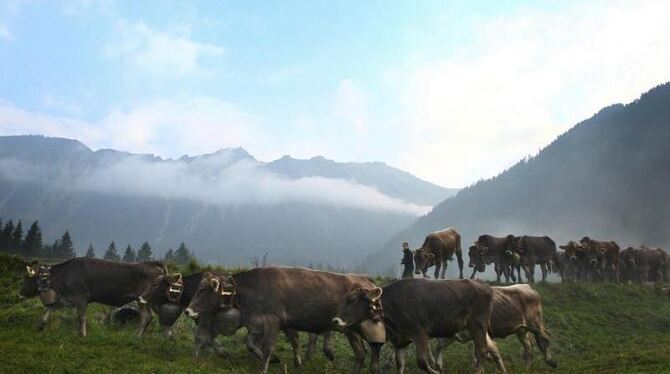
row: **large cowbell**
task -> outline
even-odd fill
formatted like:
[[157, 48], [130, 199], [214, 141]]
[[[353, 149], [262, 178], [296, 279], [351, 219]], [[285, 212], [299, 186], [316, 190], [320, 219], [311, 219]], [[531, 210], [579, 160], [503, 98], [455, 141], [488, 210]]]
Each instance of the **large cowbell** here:
[[380, 321], [374, 321], [370, 319], [365, 319], [360, 325], [363, 336], [367, 342], [374, 343], [385, 343], [386, 339], [386, 331], [384, 323]]

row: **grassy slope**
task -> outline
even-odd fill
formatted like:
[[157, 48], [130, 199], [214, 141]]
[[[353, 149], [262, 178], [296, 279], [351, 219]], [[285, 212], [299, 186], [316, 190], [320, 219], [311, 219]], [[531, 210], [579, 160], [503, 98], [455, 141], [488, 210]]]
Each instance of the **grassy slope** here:
[[[97, 316], [103, 312], [103, 307], [92, 307], [89, 312], [89, 337], [81, 340], [76, 334], [76, 324], [72, 310], [59, 312], [44, 332], [38, 333], [34, 327], [42, 309], [38, 300], [17, 302], [16, 296], [21, 279], [20, 264], [11, 262], [5, 257], [0, 257], [0, 372], [43, 372], [48, 373], [93, 372], [202, 372], [257, 373], [258, 364], [244, 349], [242, 331], [235, 337], [219, 339], [232, 355], [229, 359], [223, 359], [208, 351], [199, 361], [191, 358], [193, 323], [182, 317], [176, 326], [177, 340], [172, 344], [160, 336], [156, 324], [145, 338], [138, 339], [131, 328], [121, 328], [96, 322]], [[536, 287], [543, 297], [546, 324], [553, 335], [552, 351], [560, 367], [555, 370], [549, 369], [541, 360], [538, 352], [529, 373], [548, 373], [651, 373], [670, 372], [670, 300], [657, 288], [635, 285], [582, 284], [578, 285], [548, 284]], [[338, 336], [336, 343], [336, 361], [330, 364], [320, 353], [300, 369], [293, 369], [290, 348], [282, 336], [277, 351], [283, 363], [272, 365], [272, 372], [281, 373], [286, 362], [288, 372], [311, 373], [335, 373], [350, 372], [352, 355], [344, 340]], [[444, 356], [450, 373], [470, 373], [471, 348], [466, 345], [453, 344]], [[514, 336], [498, 342], [510, 372], [525, 372], [520, 363], [521, 347]], [[388, 372], [394, 372], [390, 349], [385, 346], [383, 358]], [[417, 372], [412, 354], [410, 372]]]

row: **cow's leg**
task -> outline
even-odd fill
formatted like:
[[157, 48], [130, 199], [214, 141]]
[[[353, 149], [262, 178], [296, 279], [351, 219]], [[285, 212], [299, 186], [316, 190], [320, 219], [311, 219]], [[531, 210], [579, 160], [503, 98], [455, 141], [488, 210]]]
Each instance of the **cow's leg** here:
[[474, 373], [482, 373], [484, 364], [488, 355], [490, 354], [503, 374], [507, 373], [496, 344], [489, 336], [487, 332], [487, 328], [488, 322], [480, 320], [477, 318], [472, 318], [468, 324], [468, 331], [474, 344], [475, 362]]
[[541, 320], [536, 320], [528, 325], [535, 338], [536, 343], [538, 347], [544, 356], [544, 360], [546, 364], [553, 368], [557, 368], [557, 363], [553, 360], [551, 354], [549, 350], [550, 343], [550, 339], [544, 330], [542, 326]]
[[332, 362], [335, 358], [332, 350], [332, 338], [334, 333], [331, 331], [329, 331], [322, 334], [323, 336], [323, 352], [327, 359]]
[[291, 345], [293, 350], [294, 366], [298, 367], [302, 366], [302, 362], [300, 354], [299, 336], [297, 330], [287, 329], [283, 331]]
[[[308, 336], [308, 342], [307, 349], [305, 355], [305, 361], [311, 360], [313, 356], [315, 351], [318, 338], [317, 334], [310, 333]], [[325, 346], [325, 341], [324, 344]]]
[[347, 331], [345, 333], [354, 354], [354, 364], [353, 373], [358, 374], [361, 370], [364, 364], [366, 353], [363, 340], [358, 334], [352, 331]]
[[436, 352], [436, 366], [439, 371], [443, 372], [444, 370], [443, 357], [443, 353], [445, 349], [455, 341], [457, 340], [456, 337], [451, 337], [438, 339], [438, 344]]
[[499, 283], [501, 282], [501, 275], [502, 271], [501, 267], [498, 263], [494, 263], [494, 268], [496, 275], [496, 282]]
[[548, 264], [546, 263], [541, 263], [540, 265], [542, 273], [542, 282], [546, 282], [546, 280], [548, 273]]
[[429, 348], [429, 340], [427, 335], [423, 333], [420, 333], [412, 338], [415, 344], [417, 363], [418, 367], [424, 371], [431, 374], [439, 374], [439, 372], [430, 367], [429, 362], [428, 354]]
[[401, 348], [396, 346], [395, 351], [395, 357], [398, 374], [404, 374], [406, 366], [406, 354], [407, 348], [406, 346]]
[[500, 265], [502, 272], [502, 273], [505, 278], [505, 283], [509, 283], [510, 281], [510, 275], [509, 277], [510, 272], [509, 267], [505, 265]]
[[37, 328], [41, 331], [45, 328], [48, 322], [50, 317], [53, 312], [53, 308], [49, 307], [47, 307], [44, 313], [38, 322]]
[[264, 355], [262, 349], [259, 345], [263, 340], [266, 334], [266, 330], [263, 316], [254, 315], [250, 317], [247, 327], [248, 334], [246, 340], [247, 350], [256, 356], [258, 359], [263, 360]]
[[139, 337], [142, 337], [149, 325], [153, 317], [151, 311], [150, 306], [146, 303], [139, 302], [137, 303], [140, 316], [140, 321], [137, 332]]
[[440, 271], [442, 264], [441, 260], [440, 259], [436, 259], [435, 262], [435, 268], [434, 275], [434, 279], [439, 279]]
[[[445, 279], [446, 278], [446, 274], [448, 266], [448, 260], [446, 259], [444, 259], [441, 274], [441, 279]], [[462, 272], [461, 270], [460, 279], [464, 278], [462, 276]]]
[[473, 268], [472, 274], [471, 274], [470, 278], [471, 280], [474, 279], [475, 275], [477, 272], [476, 268]]
[[380, 373], [379, 362], [380, 354], [383, 343], [369, 343], [370, 348], [371, 352], [370, 367], [370, 372], [373, 374], [378, 374]]
[[523, 356], [522, 356], [524, 364], [527, 370], [529, 369], [533, 359], [532, 350], [531, 344], [528, 338], [528, 332], [526, 328], [522, 327], [517, 330], [516, 333], [518, 339], [523, 347]]
[[262, 347], [263, 356], [262, 361], [262, 368], [261, 372], [264, 374], [268, 372], [269, 364], [272, 358], [277, 336], [280, 329], [279, 322], [276, 317], [272, 316], [265, 316], [265, 332]]
[[87, 316], [86, 318], [87, 310], [87, 302], [82, 300], [76, 303], [75, 306], [77, 312], [79, 324], [79, 334], [82, 338], [87, 336]]

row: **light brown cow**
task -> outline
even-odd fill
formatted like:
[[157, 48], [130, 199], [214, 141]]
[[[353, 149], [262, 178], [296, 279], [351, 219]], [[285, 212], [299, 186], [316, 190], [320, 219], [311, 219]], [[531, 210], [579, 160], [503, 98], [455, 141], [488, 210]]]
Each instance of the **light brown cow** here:
[[[550, 339], [543, 324], [541, 296], [527, 284], [518, 284], [505, 287], [493, 287], [493, 307], [489, 334], [493, 338], [504, 338], [515, 333], [524, 348], [523, 358], [525, 363], [528, 367], [532, 361], [532, 347], [528, 335], [529, 331], [534, 337], [538, 347], [543, 353], [545, 362], [552, 367], [557, 367], [557, 363], [553, 360], [549, 351]], [[440, 339], [437, 351], [437, 365], [442, 368], [442, 351], [455, 340], [465, 342], [471, 340], [465, 329], [452, 338]]]
[[463, 263], [461, 245], [461, 236], [454, 228], [448, 228], [443, 230], [428, 234], [421, 248], [414, 250], [415, 274], [423, 273], [426, 278], [426, 272], [430, 266], [435, 265], [435, 271], [434, 275], [435, 279], [445, 278], [448, 262], [455, 253], [458, 261], [460, 275], [460, 279], [463, 279]]

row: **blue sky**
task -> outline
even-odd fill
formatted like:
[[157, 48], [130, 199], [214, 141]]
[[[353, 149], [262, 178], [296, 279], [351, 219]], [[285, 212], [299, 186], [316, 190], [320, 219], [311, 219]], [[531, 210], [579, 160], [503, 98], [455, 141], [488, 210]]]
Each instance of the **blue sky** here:
[[321, 155], [340, 161], [383, 161], [445, 186], [460, 187], [495, 174], [543, 146], [572, 125], [610, 103], [631, 101], [648, 89], [670, 79], [670, 26], [668, 2], [555, 2], [462, 1], [253, 2], [213, 1], [209, 2], [11, 1], [0, 3], [0, 134], [36, 133], [77, 138], [95, 149], [107, 147], [171, 157], [209, 152], [225, 147], [243, 146], [260, 159], [269, 160], [288, 154], [302, 158]]

